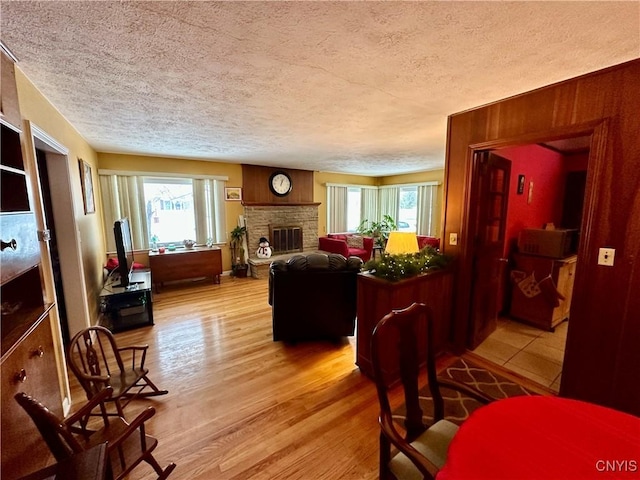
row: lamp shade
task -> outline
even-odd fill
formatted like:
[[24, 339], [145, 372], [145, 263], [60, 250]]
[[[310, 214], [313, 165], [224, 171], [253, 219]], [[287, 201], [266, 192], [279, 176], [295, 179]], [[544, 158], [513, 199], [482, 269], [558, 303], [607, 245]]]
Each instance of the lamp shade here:
[[416, 233], [411, 232], [407, 232], [391, 231], [384, 251], [388, 254], [405, 254], [416, 253], [419, 251]]

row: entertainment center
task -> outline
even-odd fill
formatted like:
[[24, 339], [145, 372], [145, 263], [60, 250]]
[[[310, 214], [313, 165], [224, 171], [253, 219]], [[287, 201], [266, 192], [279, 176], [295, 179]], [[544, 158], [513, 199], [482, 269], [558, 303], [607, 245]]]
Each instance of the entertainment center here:
[[128, 218], [122, 218], [115, 221], [113, 227], [117, 258], [117, 267], [108, 275], [100, 295], [100, 309], [103, 314], [103, 322], [113, 333], [143, 326], [153, 325], [152, 293], [151, 273], [149, 269], [133, 270], [134, 263], [132, 234]]
[[108, 278], [100, 295], [100, 309], [104, 316], [105, 326], [115, 333], [126, 330], [154, 324], [152, 302], [153, 302], [151, 286], [151, 272], [147, 269], [134, 271], [128, 278], [129, 284], [125, 287], [121, 287], [121, 280], [118, 275]]

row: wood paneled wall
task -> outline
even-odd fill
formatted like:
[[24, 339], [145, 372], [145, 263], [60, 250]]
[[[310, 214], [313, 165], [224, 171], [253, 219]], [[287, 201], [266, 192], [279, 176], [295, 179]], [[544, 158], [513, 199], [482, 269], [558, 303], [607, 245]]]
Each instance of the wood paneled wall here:
[[[444, 239], [448, 239], [450, 233], [459, 233], [458, 246], [443, 245], [445, 252], [459, 257], [453, 332], [454, 347], [465, 349], [468, 334], [472, 263], [472, 240], [469, 236], [468, 219], [473, 150], [534, 143], [541, 140], [591, 134], [592, 139], [589, 157], [582, 234], [561, 387], [561, 395], [590, 401], [640, 415], [640, 381], [638, 370], [640, 362], [640, 164], [640, 58], [620, 65], [562, 82], [449, 117], [445, 181], [446, 186], [445, 199]], [[596, 265], [599, 247], [616, 248], [615, 265], [611, 267]]]
[[[314, 204], [314, 197], [313, 193], [314, 181], [313, 171], [282, 168], [267, 167], [242, 164], [243, 191], [243, 204], [248, 205], [297, 205]], [[292, 180], [292, 190], [287, 196], [281, 197], [274, 195], [269, 188], [269, 180], [271, 175], [277, 171], [283, 171], [289, 174]]]

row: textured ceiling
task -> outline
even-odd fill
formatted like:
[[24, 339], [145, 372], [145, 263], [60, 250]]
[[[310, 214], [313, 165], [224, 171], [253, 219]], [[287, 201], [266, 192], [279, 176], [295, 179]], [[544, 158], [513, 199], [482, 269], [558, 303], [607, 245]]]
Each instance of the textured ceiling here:
[[447, 115], [558, 81], [640, 57], [640, 2], [229, 2], [1, 1], [1, 37], [17, 56], [23, 72], [97, 150], [374, 175], [410, 172], [443, 167]]

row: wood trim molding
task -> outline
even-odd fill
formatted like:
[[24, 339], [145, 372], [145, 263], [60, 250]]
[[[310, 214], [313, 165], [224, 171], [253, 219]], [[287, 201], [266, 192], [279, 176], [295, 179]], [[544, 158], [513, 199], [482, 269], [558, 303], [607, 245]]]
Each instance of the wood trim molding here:
[[244, 202], [243, 200], [242, 205], [245, 206], [268, 206], [287, 207], [292, 206], [290, 207], [305, 206], [318, 206], [322, 204], [318, 202], [309, 202], [289, 203], [285, 203], [263, 202]]

